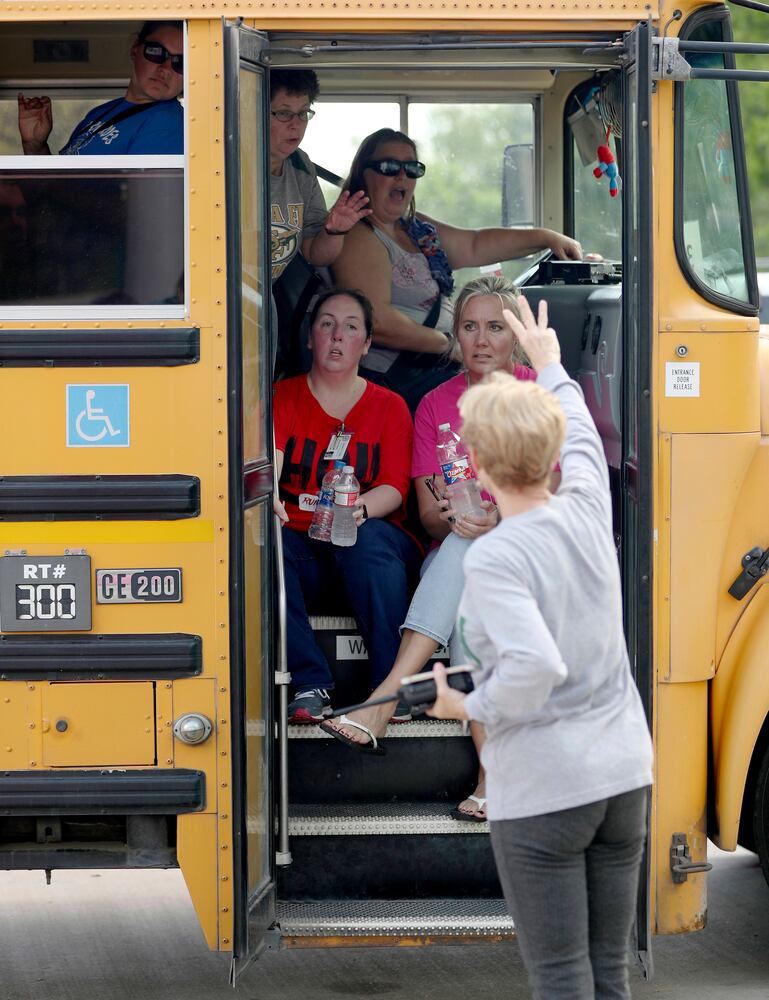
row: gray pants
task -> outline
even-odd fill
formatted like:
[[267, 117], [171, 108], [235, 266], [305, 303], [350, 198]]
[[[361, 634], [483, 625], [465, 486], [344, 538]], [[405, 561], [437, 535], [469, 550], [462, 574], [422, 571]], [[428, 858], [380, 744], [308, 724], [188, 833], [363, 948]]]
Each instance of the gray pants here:
[[647, 788], [641, 789], [564, 811], [520, 819], [490, 822], [491, 838], [500, 879], [516, 931], [535, 1000], [630, 1000], [627, 968], [630, 936], [635, 917], [640, 863], [646, 831]]

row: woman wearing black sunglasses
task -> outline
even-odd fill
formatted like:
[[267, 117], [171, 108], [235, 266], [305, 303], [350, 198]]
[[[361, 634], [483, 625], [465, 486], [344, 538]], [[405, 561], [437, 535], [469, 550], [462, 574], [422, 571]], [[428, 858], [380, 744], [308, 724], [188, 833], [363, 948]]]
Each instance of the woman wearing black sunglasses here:
[[334, 279], [343, 286], [360, 288], [374, 305], [374, 343], [363, 363], [365, 377], [401, 394], [413, 412], [423, 395], [455, 374], [458, 368], [445, 361], [452, 321], [453, 270], [518, 258], [536, 250], [549, 249], [560, 259], [581, 259], [581, 247], [577, 242], [549, 229], [460, 229], [416, 212], [414, 194], [417, 181], [427, 169], [419, 159], [415, 142], [404, 133], [382, 128], [362, 141], [343, 187], [352, 192], [364, 191], [369, 197], [370, 216], [351, 230], [333, 267]]
[[[130, 51], [132, 67], [130, 81], [124, 96], [94, 108], [76, 127], [65, 146], [60, 151], [61, 155], [158, 154], [182, 154], [184, 150], [183, 127], [183, 111], [177, 99], [183, 88], [183, 34], [181, 21], [150, 21], [144, 23]], [[53, 125], [50, 97], [26, 98], [21, 92], [18, 96], [19, 128], [24, 153], [28, 155], [51, 155], [48, 141]]]

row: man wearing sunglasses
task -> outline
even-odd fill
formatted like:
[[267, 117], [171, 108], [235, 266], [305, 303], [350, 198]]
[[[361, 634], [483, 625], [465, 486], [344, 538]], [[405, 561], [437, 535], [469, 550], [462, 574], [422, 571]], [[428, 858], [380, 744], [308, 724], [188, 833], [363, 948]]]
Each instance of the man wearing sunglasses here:
[[[129, 84], [124, 96], [96, 107], [77, 125], [65, 146], [59, 151], [63, 155], [156, 154], [183, 154], [183, 110], [177, 99], [183, 88], [183, 34], [181, 21], [151, 21], [144, 23], [130, 52], [132, 68]], [[53, 125], [51, 102], [49, 97], [26, 98], [21, 92], [18, 96], [19, 128], [24, 153], [28, 155], [51, 155], [48, 141]]]

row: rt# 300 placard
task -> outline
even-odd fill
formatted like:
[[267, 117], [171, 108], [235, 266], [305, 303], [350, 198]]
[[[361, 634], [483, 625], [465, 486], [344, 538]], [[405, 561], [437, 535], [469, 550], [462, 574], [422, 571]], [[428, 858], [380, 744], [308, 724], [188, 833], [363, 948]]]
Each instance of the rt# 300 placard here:
[[40, 556], [24, 556], [8, 555], [0, 558], [0, 630], [7, 632], [34, 631], [87, 631], [91, 629], [91, 561], [88, 555]]

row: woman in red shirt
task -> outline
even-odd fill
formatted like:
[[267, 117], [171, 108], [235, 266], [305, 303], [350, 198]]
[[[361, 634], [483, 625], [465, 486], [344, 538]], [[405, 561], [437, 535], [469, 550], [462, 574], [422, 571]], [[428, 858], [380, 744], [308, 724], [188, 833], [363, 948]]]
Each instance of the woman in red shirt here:
[[[331, 712], [329, 693], [335, 685], [327, 662], [316, 641], [307, 616], [307, 605], [336, 587], [345, 593], [367, 647], [375, 686], [388, 674], [398, 650], [399, 629], [409, 605], [409, 579], [419, 571], [420, 547], [402, 527], [409, 484], [413, 427], [407, 407], [399, 396], [358, 376], [358, 362], [369, 351], [373, 326], [371, 305], [360, 292], [333, 289], [319, 298], [311, 315], [309, 345], [314, 358], [310, 373], [276, 383], [274, 390], [274, 416], [279, 492], [274, 508], [284, 522], [283, 541], [286, 568], [288, 660], [295, 692], [288, 713], [291, 722], [319, 723]], [[322, 479], [336, 457], [353, 466], [362, 491], [356, 509], [358, 532], [356, 545], [344, 548], [309, 538], [307, 533]], [[369, 732], [369, 749], [380, 749]]]

